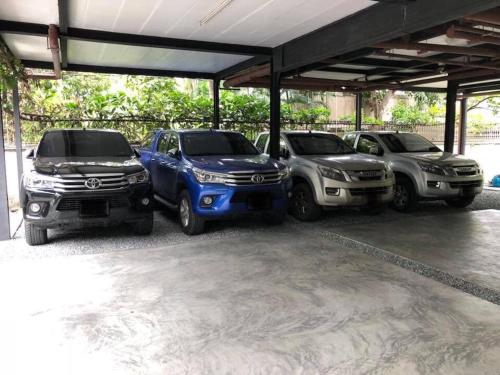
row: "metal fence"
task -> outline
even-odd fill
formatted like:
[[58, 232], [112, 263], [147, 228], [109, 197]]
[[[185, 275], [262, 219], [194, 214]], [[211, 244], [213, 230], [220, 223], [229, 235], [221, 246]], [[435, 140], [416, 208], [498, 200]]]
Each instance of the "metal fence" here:
[[[42, 121], [22, 120], [23, 143], [28, 144], [37, 143], [42, 133], [47, 129], [62, 128], [77, 128], [104, 129], [109, 128], [119, 130], [132, 142], [138, 142], [151, 130], [162, 128], [167, 129], [196, 128], [209, 128], [213, 126], [211, 119], [196, 119], [162, 120], [150, 118], [123, 118], [119, 119], [52, 119], [48, 121]], [[362, 130], [376, 130], [407, 131], [417, 133], [440, 145], [444, 142], [444, 124], [432, 125], [406, 125], [386, 122], [382, 124], [362, 124]], [[341, 136], [347, 132], [355, 130], [354, 124], [347, 121], [338, 121], [325, 123], [300, 123], [282, 122], [282, 130], [319, 130], [331, 132]], [[268, 130], [270, 125], [266, 122], [252, 122], [221, 120], [220, 128], [238, 131], [246, 135], [249, 139], [254, 140], [260, 132]], [[477, 131], [468, 128], [467, 144], [500, 144], [500, 123], [483, 127], [487, 130]], [[458, 142], [459, 130], [457, 126], [455, 141]], [[13, 143], [13, 139], [6, 138], [6, 144]]]

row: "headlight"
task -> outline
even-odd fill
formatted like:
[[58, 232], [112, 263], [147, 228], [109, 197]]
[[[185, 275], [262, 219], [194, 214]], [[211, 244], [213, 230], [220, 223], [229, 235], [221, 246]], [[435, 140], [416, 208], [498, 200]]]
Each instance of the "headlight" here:
[[131, 175], [128, 176], [127, 179], [129, 183], [129, 184], [133, 185], [134, 184], [145, 183], [149, 181], [149, 175], [148, 171], [145, 171]]
[[52, 177], [34, 172], [31, 172], [24, 177], [24, 183], [26, 188], [37, 189], [53, 189], [54, 180]]
[[442, 176], [446, 175], [445, 170], [442, 168], [436, 165], [429, 163], [422, 162], [418, 162], [418, 164], [422, 170], [424, 172], [436, 175], [442, 175]]
[[284, 180], [290, 177], [290, 169], [287, 165], [285, 168], [279, 170], [279, 175], [282, 180]]
[[320, 173], [323, 177], [339, 181], [346, 181], [346, 178], [343, 172], [340, 170], [333, 168], [322, 166], [318, 166], [318, 169]]
[[205, 183], [224, 184], [226, 179], [226, 176], [222, 174], [206, 171], [198, 168], [192, 167], [192, 171], [196, 179], [199, 183]]

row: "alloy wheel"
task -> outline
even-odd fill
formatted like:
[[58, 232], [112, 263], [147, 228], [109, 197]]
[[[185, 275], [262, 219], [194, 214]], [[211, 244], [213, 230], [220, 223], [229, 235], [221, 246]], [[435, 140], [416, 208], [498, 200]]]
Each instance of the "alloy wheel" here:
[[408, 191], [405, 186], [397, 184], [395, 187], [394, 196], [394, 204], [395, 204], [397, 208], [402, 209], [406, 207], [408, 203], [409, 195]]
[[187, 201], [187, 199], [183, 198], [180, 203], [180, 207], [179, 212], [180, 216], [181, 224], [183, 227], [187, 227], [189, 225], [190, 215], [189, 208], [189, 204]]

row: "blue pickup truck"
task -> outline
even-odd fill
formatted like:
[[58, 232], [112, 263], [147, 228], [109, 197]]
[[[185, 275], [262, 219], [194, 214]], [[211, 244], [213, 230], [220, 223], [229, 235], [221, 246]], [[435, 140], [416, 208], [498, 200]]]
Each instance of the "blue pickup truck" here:
[[142, 164], [150, 171], [155, 199], [169, 208], [178, 210], [182, 230], [189, 235], [201, 234], [204, 230], [206, 220], [218, 219], [257, 213], [270, 224], [279, 224], [285, 219], [289, 192], [291, 188], [290, 172], [287, 166], [262, 154], [240, 133], [228, 131], [202, 130], [157, 130], [149, 135], [139, 150]]

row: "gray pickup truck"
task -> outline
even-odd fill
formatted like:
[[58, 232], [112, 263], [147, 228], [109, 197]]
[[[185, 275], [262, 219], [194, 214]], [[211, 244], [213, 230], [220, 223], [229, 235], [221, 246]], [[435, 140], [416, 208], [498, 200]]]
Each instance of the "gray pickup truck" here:
[[[393, 198], [394, 175], [386, 163], [357, 153], [340, 138], [333, 134], [324, 132], [293, 131], [289, 132], [281, 132], [280, 149], [280, 160], [289, 166], [293, 184], [291, 211], [293, 216], [302, 221], [311, 221], [317, 219], [321, 215], [323, 208], [342, 207], [359, 207], [371, 213], [381, 212]], [[268, 153], [269, 144], [269, 133], [260, 133], [256, 140], [255, 145], [262, 153]]]
[[412, 133], [389, 131], [362, 131], [345, 134], [344, 140], [357, 151], [388, 162], [396, 177], [395, 195], [393, 204], [398, 211], [405, 212], [413, 210], [419, 200], [445, 200], [451, 207], [466, 207], [472, 203], [476, 195], [482, 192], [483, 182], [483, 173], [477, 162], [460, 155], [444, 152], [430, 141], [420, 135]]

